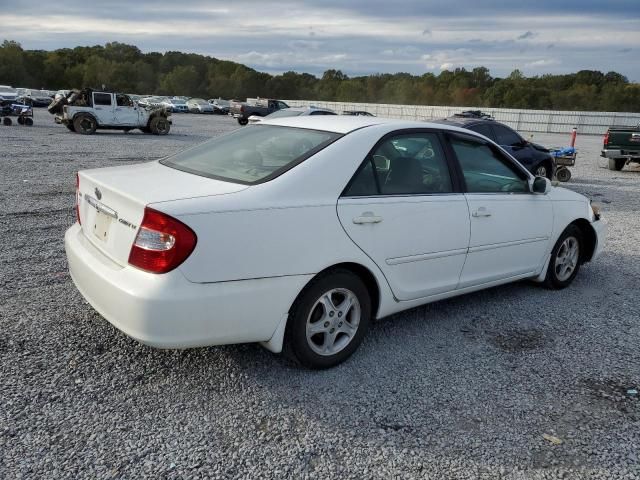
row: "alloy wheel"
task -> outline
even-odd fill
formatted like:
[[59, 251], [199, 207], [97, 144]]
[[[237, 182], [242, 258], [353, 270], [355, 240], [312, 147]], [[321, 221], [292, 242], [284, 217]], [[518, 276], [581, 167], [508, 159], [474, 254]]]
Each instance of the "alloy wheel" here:
[[337, 288], [325, 292], [314, 304], [307, 318], [306, 327], [306, 336], [309, 347], [318, 355], [327, 356], [334, 355], [346, 348], [356, 335], [361, 318], [361, 307], [357, 297], [352, 291], [344, 288]]
[[576, 237], [572, 236], [568, 236], [563, 242], [558, 250], [555, 260], [555, 270], [556, 276], [559, 281], [563, 282], [570, 278], [575, 270], [579, 260], [579, 243]]

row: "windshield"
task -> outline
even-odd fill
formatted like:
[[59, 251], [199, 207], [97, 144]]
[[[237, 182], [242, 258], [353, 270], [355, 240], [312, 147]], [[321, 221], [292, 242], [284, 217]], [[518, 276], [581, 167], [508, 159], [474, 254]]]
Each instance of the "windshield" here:
[[299, 110], [287, 109], [283, 109], [272, 113], [268, 115], [267, 116], [266, 118], [270, 119], [275, 118], [286, 117], [299, 116], [303, 114], [303, 111]]
[[209, 105], [209, 103], [203, 99], [192, 99], [191, 102], [201, 105]]
[[253, 184], [272, 179], [306, 159], [339, 138], [340, 134], [322, 131], [278, 126], [265, 125], [246, 127], [208, 141], [161, 161], [165, 165], [194, 174], [238, 183]]

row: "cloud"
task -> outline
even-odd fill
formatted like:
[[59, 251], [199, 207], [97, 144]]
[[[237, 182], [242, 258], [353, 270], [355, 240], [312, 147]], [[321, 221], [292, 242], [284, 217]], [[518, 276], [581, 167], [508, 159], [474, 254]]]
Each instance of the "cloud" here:
[[[340, 69], [349, 75], [405, 71], [416, 74], [448, 68], [487, 66], [493, 75], [504, 76], [517, 67], [530, 74], [571, 72], [583, 69], [615, 70], [635, 80], [640, 79], [640, 62], [629, 62], [628, 53], [637, 47], [640, 15], [636, 0], [615, 0], [615, 8], [601, 0], [542, 0], [505, 3], [500, 0], [460, 0], [454, 5], [434, 0], [403, 0], [402, 5], [386, 0], [237, 0], [223, 3], [206, 0], [135, 0], [103, 0], [96, 2], [81, 0], [57, 0], [55, 9], [42, 9], [39, 0], [0, 0], [3, 6], [0, 25], [5, 37], [21, 42], [24, 48], [50, 49], [119, 41], [138, 45], [143, 52], [178, 50], [244, 62], [253, 68], [276, 72], [294, 69], [319, 75], [327, 68]], [[551, 63], [535, 63], [550, 60], [551, 50], [555, 61]]]
[[532, 38], [536, 36], [537, 36], [537, 34], [531, 31], [526, 31], [526, 32], [522, 34], [517, 37], [518, 40], [522, 40]]

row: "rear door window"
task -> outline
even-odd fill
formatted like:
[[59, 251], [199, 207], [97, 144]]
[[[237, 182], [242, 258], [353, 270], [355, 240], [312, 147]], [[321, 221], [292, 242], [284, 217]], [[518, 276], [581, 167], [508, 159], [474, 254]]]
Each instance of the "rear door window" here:
[[94, 105], [106, 106], [110, 106], [112, 103], [112, 98], [111, 94], [105, 93], [99, 93], [95, 92], [93, 96]]
[[468, 129], [478, 133], [496, 142], [495, 136], [492, 129], [490, 124], [486, 123], [477, 124], [467, 127]]

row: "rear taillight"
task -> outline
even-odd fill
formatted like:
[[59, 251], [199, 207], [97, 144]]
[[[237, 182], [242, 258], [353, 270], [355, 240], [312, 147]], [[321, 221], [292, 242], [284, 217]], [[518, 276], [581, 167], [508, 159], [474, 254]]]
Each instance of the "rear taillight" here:
[[166, 273], [178, 267], [194, 250], [197, 240], [196, 234], [187, 226], [178, 220], [163, 213], [147, 207], [144, 212], [144, 216], [133, 245], [131, 249], [128, 262], [133, 266], [152, 273]]
[[244, 111], [244, 106], [240, 106], [240, 112], [243, 113]]
[[603, 145], [606, 146], [607, 146], [609, 142], [610, 133], [608, 130], [605, 134], [603, 141]]
[[76, 177], [76, 202], [75, 206], [77, 222], [81, 225], [80, 214], [80, 209], [81, 195], [79, 187], [80, 184], [79, 175], [77, 172]]

